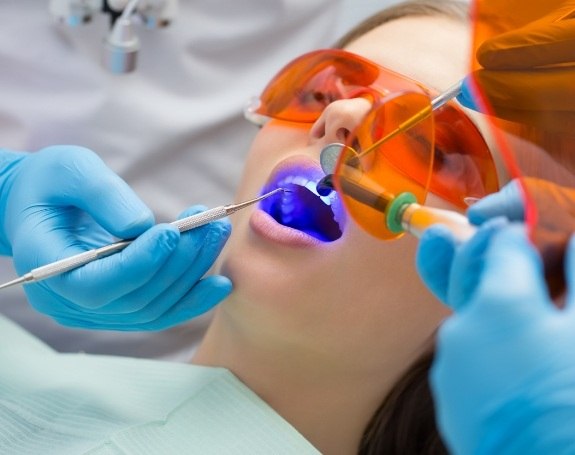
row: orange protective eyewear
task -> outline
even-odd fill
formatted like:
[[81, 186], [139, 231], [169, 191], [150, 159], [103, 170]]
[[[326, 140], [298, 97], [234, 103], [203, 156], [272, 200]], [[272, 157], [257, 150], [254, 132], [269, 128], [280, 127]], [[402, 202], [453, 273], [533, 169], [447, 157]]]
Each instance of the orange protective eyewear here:
[[260, 123], [266, 118], [311, 124], [317, 120], [327, 105], [336, 100], [364, 97], [372, 102], [372, 109], [347, 143], [356, 152], [341, 158], [334, 175], [335, 185], [352, 217], [367, 231], [379, 238], [393, 238], [399, 235], [387, 229], [381, 213], [384, 209], [378, 206], [402, 193], [411, 192], [418, 203], [423, 203], [428, 190], [461, 208], [465, 208], [470, 199], [480, 198], [498, 189], [495, 166], [488, 148], [476, 127], [465, 114], [452, 103], [448, 103], [406, 130], [379, 144], [379, 140], [424, 109], [430, 110], [431, 98], [435, 93], [421, 84], [352, 53], [336, 49], [315, 51], [301, 56], [284, 67], [265, 88], [256, 105], [248, 109], [247, 116]]

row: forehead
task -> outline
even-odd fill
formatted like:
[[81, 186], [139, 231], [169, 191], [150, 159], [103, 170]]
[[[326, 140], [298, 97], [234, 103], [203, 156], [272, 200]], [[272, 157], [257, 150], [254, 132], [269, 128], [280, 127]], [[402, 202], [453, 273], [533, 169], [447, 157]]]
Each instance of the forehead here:
[[379, 26], [365, 34], [346, 46], [346, 50], [356, 53], [424, 84], [439, 91], [444, 90], [463, 77], [467, 73], [470, 51], [470, 31], [467, 23], [441, 16], [412, 16], [394, 20]]

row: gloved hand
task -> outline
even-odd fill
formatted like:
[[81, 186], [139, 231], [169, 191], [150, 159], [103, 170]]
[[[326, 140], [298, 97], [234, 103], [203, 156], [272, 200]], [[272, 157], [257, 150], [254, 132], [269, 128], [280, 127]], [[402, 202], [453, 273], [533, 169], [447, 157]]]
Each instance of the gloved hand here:
[[439, 328], [436, 356], [431, 372], [431, 383], [439, 429], [452, 454], [571, 454], [575, 451], [575, 333], [575, 240], [569, 243], [566, 266], [569, 294], [566, 308], [562, 311], [554, 307], [548, 296], [542, 273], [542, 262], [527, 238], [524, 228], [517, 225], [502, 226], [495, 230], [486, 225], [466, 244], [459, 249], [454, 260], [460, 265], [452, 277], [454, 284], [463, 283], [470, 298]]
[[[543, 258], [546, 278], [551, 295], [558, 296], [564, 290], [563, 267], [565, 249], [570, 236], [575, 230], [575, 190], [559, 186], [543, 180], [531, 178], [524, 178], [521, 185], [518, 180], [511, 181], [499, 191], [480, 200], [468, 209], [467, 216], [472, 224], [481, 225], [487, 221], [502, 217], [512, 221], [523, 221], [525, 216], [524, 190], [528, 193], [538, 212], [538, 219], [536, 227], [530, 236]], [[460, 266], [453, 263], [458, 244], [447, 228], [439, 225], [428, 229], [420, 240], [416, 257], [416, 263], [419, 275], [430, 290], [442, 301], [450, 305], [457, 305], [468, 300], [470, 296], [464, 294], [456, 295], [450, 287], [453, 282], [452, 271]], [[493, 221], [496, 229], [501, 221]], [[466, 288], [459, 286], [458, 294]]]
[[458, 100], [466, 106], [479, 111], [477, 100], [473, 93], [471, 77], [475, 78], [482, 92], [498, 117], [531, 125], [547, 131], [566, 132], [572, 134], [575, 130], [575, 92], [572, 87], [575, 76], [575, 0], [520, 1], [516, 0], [478, 0], [479, 21], [485, 21], [482, 27], [511, 27], [509, 31], [489, 38], [477, 49], [476, 58], [483, 68], [467, 78]]
[[[33, 307], [67, 326], [112, 330], [160, 330], [186, 321], [208, 310], [230, 293], [231, 281], [221, 276], [202, 277], [216, 258], [230, 233], [228, 221], [218, 221], [183, 234], [171, 225], [154, 225], [153, 215], [132, 190], [93, 153], [80, 147], [58, 145], [30, 154], [2, 151], [4, 165], [0, 170], [0, 208], [3, 218], [0, 233], [1, 253], [12, 254], [17, 274], [23, 274], [34, 268], [114, 241], [118, 238], [138, 238], [123, 251], [90, 263], [65, 274], [23, 287]], [[182, 215], [186, 216], [202, 209], [197, 206]]]

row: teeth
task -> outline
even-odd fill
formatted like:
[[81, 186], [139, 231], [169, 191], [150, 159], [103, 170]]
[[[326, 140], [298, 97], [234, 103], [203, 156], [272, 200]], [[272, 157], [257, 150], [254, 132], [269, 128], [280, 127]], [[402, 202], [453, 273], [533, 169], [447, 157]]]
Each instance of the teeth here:
[[282, 196], [281, 210], [282, 214], [282, 223], [290, 223], [293, 219], [292, 213], [295, 207], [294, 198], [292, 193], [286, 193], [284, 192]]
[[[337, 196], [335, 191], [327, 196], [319, 196], [317, 189], [317, 183], [302, 175], [287, 175], [277, 182], [277, 187], [287, 188], [291, 185], [296, 185], [305, 188], [311, 192], [325, 204], [331, 208], [333, 215], [334, 221], [342, 227], [345, 223], [346, 215], [340, 204], [335, 203]], [[294, 221], [296, 209], [298, 203], [295, 192], [283, 192], [281, 196], [281, 203], [279, 207], [282, 224], [288, 225]]]
[[[296, 185], [304, 187], [310, 191], [315, 195], [321, 199], [324, 204], [331, 206], [333, 196], [320, 196], [317, 191], [317, 183], [306, 178], [302, 176], [287, 176], [278, 183], [278, 187], [284, 187], [290, 184]], [[283, 197], [282, 201], [286, 201], [286, 196], [290, 193], [283, 193]]]
[[309, 181], [309, 180], [301, 176], [295, 176], [293, 179], [292, 183], [296, 184], [300, 186], [305, 186]]
[[335, 222], [340, 226], [340, 229], [343, 225], [343, 212], [337, 205], [334, 205], [333, 209], [332, 207], [332, 214], [333, 212]]

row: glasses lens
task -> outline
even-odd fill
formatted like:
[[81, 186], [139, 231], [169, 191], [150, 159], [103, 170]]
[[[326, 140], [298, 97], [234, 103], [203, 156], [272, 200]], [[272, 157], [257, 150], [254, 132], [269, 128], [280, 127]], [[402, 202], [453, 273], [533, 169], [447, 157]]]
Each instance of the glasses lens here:
[[367, 60], [348, 52], [334, 49], [317, 51], [303, 55], [284, 67], [271, 81], [260, 96], [260, 104], [255, 113], [276, 119], [295, 122], [314, 123], [328, 104], [336, 100], [363, 97], [367, 97], [373, 100], [392, 92], [410, 91], [415, 92], [426, 92], [417, 83], [385, 69]]
[[[317, 51], [303, 55], [283, 68], [268, 85], [259, 99], [259, 105], [251, 114], [295, 122], [312, 123], [317, 120], [327, 105], [336, 100], [367, 96], [372, 102], [392, 93], [417, 93], [429, 95], [428, 91], [416, 82], [349, 52], [334, 49]], [[430, 191], [464, 210], [470, 202], [498, 190], [496, 169], [489, 150], [480, 132], [464, 113], [451, 102], [434, 112], [436, 145], [434, 165]]]
[[434, 113], [435, 146], [433, 170], [429, 190], [432, 193], [462, 209], [467, 208], [471, 202], [497, 191], [499, 187], [496, 167], [491, 153], [482, 135], [466, 114], [449, 102]]
[[[407, 192], [412, 194], [419, 203], [423, 203], [429, 183], [433, 161], [433, 150], [434, 132], [430, 101], [426, 95], [418, 93], [403, 93], [391, 95], [377, 102], [361, 124], [347, 141], [345, 152], [341, 155], [334, 174], [334, 183], [348, 211], [357, 224], [374, 236], [381, 239], [397, 238], [400, 234], [389, 229], [386, 219], [391, 202], [399, 195]], [[405, 128], [404, 124], [423, 111], [429, 114], [415, 125]]]

